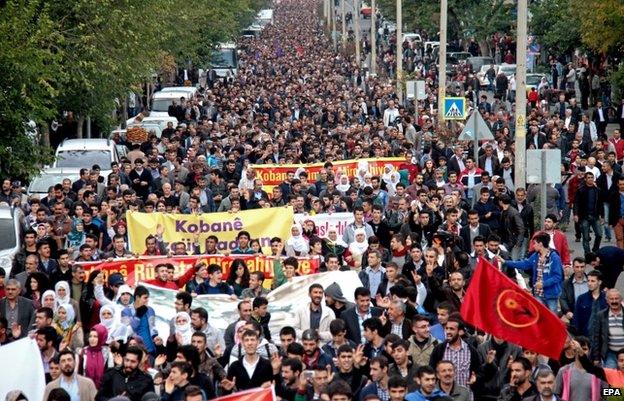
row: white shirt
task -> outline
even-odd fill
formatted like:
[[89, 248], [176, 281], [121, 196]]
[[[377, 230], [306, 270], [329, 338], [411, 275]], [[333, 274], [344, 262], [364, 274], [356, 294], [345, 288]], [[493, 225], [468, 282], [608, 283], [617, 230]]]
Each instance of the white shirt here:
[[602, 108], [598, 108], [599, 121], [602, 122], [604, 122], [605, 121]]
[[260, 359], [259, 355], [256, 360], [253, 363], [248, 361], [246, 357], [243, 357], [242, 362], [243, 366], [247, 372], [248, 376], [251, 378], [253, 375]]
[[383, 120], [385, 128], [391, 125], [399, 115], [399, 113], [398, 109], [394, 108], [387, 108], [384, 112]]

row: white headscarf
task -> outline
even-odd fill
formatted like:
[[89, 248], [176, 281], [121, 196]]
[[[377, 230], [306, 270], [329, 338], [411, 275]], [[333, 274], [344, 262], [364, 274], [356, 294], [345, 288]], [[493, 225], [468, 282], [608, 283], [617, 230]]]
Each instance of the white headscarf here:
[[[55, 286], [56, 302], [57, 308], [63, 304], [69, 304], [71, 299], [70, 290], [69, 284], [65, 281], [59, 281]], [[61, 288], [62, 287], [66, 290], [66, 294], [63, 298], [59, 294], [59, 288]]]
[[[191, 318], [187, 312], [178, 312], [175, 317], [175, 335], [179, 334], [182, 338], [182, 344], [177, 345], [186, 345], [190, 344], [193, 332], [191, 325]], [[177, 323], [177, 319], [180, 317], [186, 320], [186, 323], [181, 325]]]
[[341, 175], [339, 179], [339, 183], [340, 184], [336, 185], [336, 189], [344, 194], [346, 192], [351, 188], [351, 185], [348, 176], [344, 175]]
[[[361, 255], [368, 249], [368, 244], [365, 231], [362, 227], [354, 230], [354, 240], [349, 246], [349, 250], [352, 254]], [[358, 242], [357, 237], [359, 234], [363, 234], [364, 238], [363, 242]]]
[[[126, 326], [122, 325], [120, 318], [120, 314], [114, 305], [108, 304], [101, 307], [99, 316], [101, 324], [106, 328], [108, 332], [107, 343], [117, 340], [121, 340], [125, 341], [127, 337], [127, 330]], [[112, 314], [112, 318], [103, 318], [103, 312], [108, 311]]]
[[[303, 230], [301, 225], [298, 223], [296, 223], [291, 226], [291, 237], [287, 241], [287, 245], [293, 248], [293, 250], [298, 252], [305, 253], [309, 252], [309, 245], [308, 241], [304, 238], [302, 234]], [[297, 228], [299, 231], [299, 235], [293, 235], [292, 232], [293, 228]]]
[[[338, 234], [338, 230], [336, 226], [335, 225], [331, 225], [328, 227], [326, 239], [327, 238], [329, 243], [333, 245], [344, 246], [342, 247], [347, 248], [348, 246], [343, 240], [341, 236]], [[336, 238], [335, 240], [331, 239], [330, 235], [328, 235], [332, 232], [336, 232]]]
[[391, 164], [384, 164], [384, 173], [382, 176], [382, 180], [385, 182], [388, 193], [389, 196], [393, 196], [396, 192], [396, 186], [400, 179], [400, 174], [394, 170], [394, 166]]
[[48, 290], [44, 292], [41, 298], [41, 302], [42, 306], [45, 306], [45, 301], [47, 297], [51, 296], [53, 299], [53, 304], [52, 309], [54, 310], [56, 307], [57, 306], [56, 301], [57, 297], [55, 291], [51, 290]]
[[75, 318], [75, 313], [74, 309], [71, 304], [68, 303], [64, 303], [59, 305], [57, 309], [57, 314], [60, 309], [64, 309], [66, 313], [66, 319], [63, 321], [58, 320], [59, 325], [61, 326], [63, 330], [66, 330], [72, 326], [74, 322]]

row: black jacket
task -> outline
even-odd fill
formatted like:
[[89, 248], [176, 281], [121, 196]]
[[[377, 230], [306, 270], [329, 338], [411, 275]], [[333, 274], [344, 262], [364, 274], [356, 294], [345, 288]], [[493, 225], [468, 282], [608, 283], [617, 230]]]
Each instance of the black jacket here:
[[[462, 250], [470, 254], [472, 249], [472, 244], [470, 238], [470, 228], [468, 224], [460, 229], [460, 236], [462, 240]], [[479, 223], [477, 234], [484, 237], [486, 241], [491, 232], [490, 228], [487, 224], [483, 224]]]
[[615, 190], [608, 193], [606, 201], [608, 202], [609, 206], [609, 215], [605, 216], [608, 220], [608, 225], [615, 226], [618, 222], [620, 218], [624, 218], [624, 215], [621, 214], [621, 205], [622, 199], [619, 191]]
[[106, 371], [103, 377], [101, 386], [96, 396], [96, 401], [106, 401], [109, 399], [123, 394], [128, 397], [132, 401], [140, 401], [145, 392], [154, 392], [154, 385], [152, 377], [148, 374], [136, 369], [129, 377], [123, 373], [122, 368], [114, 368]]
[[[359, 322], [358, 317], [356, 310], [357, 306], [355, 306], [343, 312], [340, 318], [345, 321], [347, 332], [346, 337], [350, 340], [357, 344], [361, 344], [361, 334]], [[379, 317], [382, 313], [382, 309], [375, 307], [371, 306], [370, 311], [372, 317]]]
[[230, 366], [227, 373], [228, 380], [232, 380], [233, 377], [236, 377], [236, 387], [238, 391], [259, 387], [264, 383], [274, 380], [273, 369], [270, 361], [261, 357], [260, 357], [252, 376], [250, 378], [243, 364], [242, 360], [235, 360]]
[[593, 361], [606, 359], [607, 352], [609, 351], [609, 312], [610, 308], [606, 308], [598, 313], [591, 335], [591, 355]]
[[574, 275], [564, 281], [562, 291], [559, 298], [560, 302], [561, 309], [561, 313], [564, 315], [569, 312], [574, 313], [575, 306], [574, 281]]
[[573, 208], [574, 215], [578, 216], [579, 221], [583, 220], [589, 217], [589, 196], [590, 192], [595, 192], [594, 201], [594, 218], [599, 217], [604, 217], [604, 209], [602, 206], [600, 190], [597, 186], [588, 187], [585, 185], [581, 185], [578, 189], [575, 196], [575, 200]]
[[517, 209], [512, 206], [510, 206], [507, 210], [502, 212], [501, 217], [500, 229], [501, 239], [509, 251], [515, 246], [520, 245], [523, 241], [525, 230], [524, 223], [520, 214]]

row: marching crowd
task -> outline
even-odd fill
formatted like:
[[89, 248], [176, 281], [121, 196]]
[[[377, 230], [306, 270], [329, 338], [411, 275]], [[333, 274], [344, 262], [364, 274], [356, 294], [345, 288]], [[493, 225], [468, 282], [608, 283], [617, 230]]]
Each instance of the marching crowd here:
[[[46, 375], [45, 401], [131, 400], [198, 401], [253, 388], [274, 386], [277, 398], [289, 401], [552, 400], [583, 401], [600, 399], [602, 386], [624, 387], [624, 318], [621, 293], [614, 287], [624, 262], [624, 141], [619, 130], [606, 137], [606, 113], [597, 102], [591, 116], [575, 100], [562, 97], [556, 105], [533, 104], [528, 115], [527, 148], [562, 149], [562, 182], [547, 188], [547, 216], [538, 216], [539, 190], [514, 186], [513, 106], [505, 99], [480, 97], [474, 103], [494, 133], [495, 141], [483, 142], [476, 161], [469, 143], [458, 142], [438, 129], [435, 68], [427, 72], [427, 100], [400, 106], [391, 80], [367, 75], [353, 59], [333, 52], [321, 27], [315, 1], [282, 0], [275, 7], [275, 22], [265, 28], [259, 38], [241, 39], [243, 50], [238, 76], [226, 81], [209, 81], [199, 99], [182, 99], [170, 109], [181, 121], [141, 144], [127, 143], [131, 150], [104, 180], [98, 166], [85, 166], [77, 181], [62, 180], [43, 199], [27, 198], [9, 178], [2, 182], [0, 201], [24, 211], [23, 249], [16, 256], [9, 275], [0, 268], [0, 346], [25, 337], [36, 339]], [[313, 283], [292, 324], [271, 333], [268, 291], [264, 274], [235, 259], [226, 278], [220, 266], [199, 263], [178, 277], [172, 264], [159, 264], [149, 284], [177, 291], [169, 337], [159, 335], [147, 286], [127, 286], [123, 275], [92, 270], [86, 278], [83, 263], [139, 256], [129, 252], [125, 211], [195, 214], [287, 206], [307, 215], [341, 212], [353, 213], [353, 220], [341, 233], [333, 226], [322, 239], [311, 219], [292, 226], [289, 238], [272, 238], [271, 253], [275, 258], [273, 289], [296, 277], [299, 256], [320, 257], [322, 271], [357, 270], [362, 286], [346, 296], [337, 282], [326, 287]], [[557, 361], [465, 325], [458, 313], [478, 259], [484, 258], [521, 285], [567, 324], [571, 336]], [[196, 294], [228, 294], [237, 305], [239, 317], [223, 331], [212, 326], [206, 308], [192, 306]], [[268, 193], [251, 164], [326, 163], [316, 178], [303, 169], [293, 170]], [[165, 244], [162, 226], [145, 238], [146, 256], [199, 254], [198, 236], [189, 250], [184, 242]], [[210, 236], [201, 250], [207, 254], [251, 255], [263, 252], [257, 239], [240, 230], [234, 249], [223, 249], [217, 236]], [[405, 158], [399, 168], [387, 165], [382, 176], [372, 175], [364, 158], [389, 156]], [[572, 255], [565, 233], [568, 224], [582, 243], [585, 255]], [[333, 166], [333, 161], [360, 159], [355, 177]], [[6, 399], [27, 399], [17, 390]]]

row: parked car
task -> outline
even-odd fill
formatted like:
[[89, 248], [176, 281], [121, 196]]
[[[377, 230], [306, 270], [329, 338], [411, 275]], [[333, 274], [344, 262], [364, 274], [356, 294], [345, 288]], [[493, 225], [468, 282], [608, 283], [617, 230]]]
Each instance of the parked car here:
[[181, 97], [187, 98], [188, 94], [187, 92], [164, 91], [160, 91], [155, 93], [152, 97], [152, 101], [150, 115], [152, 117], [169, 117], [169, 106], [171, 106], [173, 102], [179, 103]]
[[27, 189], [27, 195], [38, 195], [40, 199], [46, 196], [50, 187], [60, 183], [66, 178], [70, 179], [72, 183], [80, 178], [79, 174], [77, 173], [75, 169], [67, 169], [50, 167], [52, 168], [47, 168], [42, 171], [35, 177], [31, 181]]
[[532, 73], [528, 73], [530, 74], [526, 74], [526, 89], [528, 93], [533, 87], [537, 90], [542, 80], [542, 78], [546, 78], [548, 82], [549, 88], [552, 85], [549, 78], [546, 74]]
[[[476, 74], [480, 84], [481, 88], [487, 87], [489, 84], [489, 82], [487, 78], [487, 72], [490, 68], [491, 64], [486, 64], [481, 66], [479, 71]], [[499, 70], [499, 65], [494, 65], [494, 68], [497, 75]]]
[[411, 42], [422, 43], [422, 38], [420, 34], [416, 33], [403, 33], [403, 42], [407, 40], [407, 41]]
[[488, 67], [493, 64], [495, 64], [494, 58], [490, 57], [469, 57], [466, 61], [466, 63], [470, 65], [473, 72], [477, 72], [481, 71], [482, 66], [487, 65]]
[[499, 66], [499, 71], [498, 69], [497, 74], [501, 72], [505, 74], [508, 79], [515, 75], [516, 71], [516, 64], [506, 64], [504, 63]]
[[111, 162], [119, 162], [119, 156], [115, 142], [109, 139], [65, 139], [58, 147], [55, 154], [55, 161], [52, 167], [61, 168], [68, 172], [73, 171], [77, 173], [82, 168], [89, 167], [96, 164], [101, 168], [100, 175], [106, 179], [111, 172]]
[[21, 222], [23, 215], [21, 209], [3, 205], [0, 205], [0, 266], [6, 271], [6, 277], [9, 277], [12, 268], [14, 257], [21, 250], [22, 227]]

